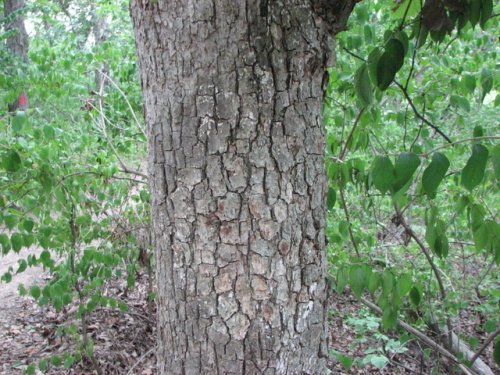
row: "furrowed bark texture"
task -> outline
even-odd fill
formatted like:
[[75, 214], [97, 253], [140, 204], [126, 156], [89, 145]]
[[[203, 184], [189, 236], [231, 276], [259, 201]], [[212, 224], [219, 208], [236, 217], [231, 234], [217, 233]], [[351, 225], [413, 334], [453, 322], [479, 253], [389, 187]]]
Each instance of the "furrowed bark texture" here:
[[322, 113], [329, 34], [332, 26], [321, 13], [321, 1], [198, 0], [144, 1], [132, 0], [131, 9], [140, 64], [149, 141], [149, 170], [152, 201], [153, 237], [157, 265], [159, 338], [158, 357], [160, 374], [321, 374], [325, 372], [327, 352], [326, 340], [325, 211], [324, 135]]

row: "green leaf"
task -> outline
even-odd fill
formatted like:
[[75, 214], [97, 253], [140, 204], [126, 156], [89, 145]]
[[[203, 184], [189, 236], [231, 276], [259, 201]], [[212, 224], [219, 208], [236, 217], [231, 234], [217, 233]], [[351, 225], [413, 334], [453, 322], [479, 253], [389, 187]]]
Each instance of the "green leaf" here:
[[478, 125], [474, 127], [473, 133], [473, 137], [481, 137], [485, 135], [484, 128], [482, 126]]
[[11, 248], [11, 245], [10, 240], [7, 234], [3, 233], [0, 233], [0, 243], [2, 246], [2, 254], [5, 255], [6, 255]]
[[65, 369], [69, 369], [73, 366], [74, 362], [74, 357], [71, 355], [67, 353], [64, 356], [64, 367]]
[[377, 78], [378, 88], [382, 91], [386, 90], [393, 81], [397, 72], [403, 67], [405, 52], [404, 47], [400, 40], [396, 38], [390, 38], [385, 47], [385, 51], [379, 59], [377, 65]]
[[358, 98], [361, 102], [364, 108], [371, 105], [373, 101], [372, 88], [368, 72], [367, 64], [363, 63], [358, 69], [355, 74], [354, 79], [354, 85], [356, 94]]
[[430, 198], [434, 197], [438, 187], [441, 182], [445, 176], [448, 169], [449, 169], [450, 163], [444, 154], [440, 153], [434, 153], [430, 164], [425, 170], [423, 174], [422, 180], [422, 184], [424, 191]]
[[474, 231], [478, 229], [484, 222], [484, 218], [486, 214], [486, 210], [485, 209], [482, 205], [478, 204], [474, 204], [471, 208], [469, 214], [470, 215], [471, 229]]
[[387, 296], [392, 292], [394, 285], [394, 276], [390, 270], [386, 269], [383, 273], [382, 278], [382, 284], [383, 294]]
[[38, 178], [40, 183], [46, 192], [49, 192], [51, 189], [53, 185], [53, 182], [51, 177], [46, 171], [42, 170], [39, 175]]
[[25, 218], [22, 224], [23, 228], [28, 232], [32, 232], [34, 225], [34, 221], [28, 218], [26, 220]]
[[449, 245], [448, 240], [445, 233], [445, 223], [441, 220], [437, 220], [436, 223], [429, 223], [426, 228], [425, 238], [430, 247], [434, 252], [437, 255], [441, 258], [445, 258], [448, 254], [449, 249]]
[[420, 291], [417, 287], [413, 287], [410, 291], [410, 300], [412, 304], [416, 307], [418, 307], [421, 301], [421, 295]]
[[479, 21], [480, 17], [481, 4], [481, 0], [471, 0], [473, 1], [469, 1], [469, 20], [473, 28], [474, 27], [475, 27]]
[[375, 367], [378, 369], [383, 369], [389, 361], [389, 360], [386, 356], [380, 355], [372, 355], [370, 358], [370, 363]]
[[373, 294], [378, 288], [380, 286], [381, 282], [381, 277], [379, 273], [373, 272], [372, 273], [370, 276], [368, 283], [368, 288], [369, 292]]
[[7, 272], [3, 274], [1, 280], [5, 282], [6, 283], [10, 283], [12, 279], [12, 274], [9, 272]]
[[120, 301], [119, 304], [119, 308], [122, 313], [126, 312], [128, 311], [128, 307], [126, 303], [124, 301]]
[[414, 153], [401, 153], [397, 158], [395, 164], [395, 180], [393, 186], [393, 191], [396, 192], [402, 189], [410, 180], [416, 170], [420, 164], [420, 160], [418, 156]]
[[462, 96], [456, 95], [455, 94], [450, 96], [450, 104], [455, 107], [463, 110], [467, 112], [470, 112], [470, 104], [468, 100]]
[[377, 67], [379, 59], [380, 59], [381, 53], [380, 49], [376, 46], [370, 53], [368, 57], [367, 62], [369, 76], [373, 85], [378, 86], [377, 73]]
[[469, 93], [473, 93], [476, 87], [476, 79], [474, 76], [469, 74], [465, 74], [462, 79], [463, 85], [467, 90]]
[[350, 269], [349, 276], [349, 283], [358, 301], [364, 289], [367, 284], [368, 279], [364, 267], [361, 265], [352, 265]]
[[403, 46], [404, 50], [404, 54], [406, 55], [409, 47], [409, 40], [407, 35], [404, 31], [400, 30], [394, 34], [395, 39], [396, 38], [400, 41]]
[[29, 364], [26, 369], [26, 374], [30, 375], [34, 375], [36, 369], [34, 364]]
[[484, 329], [487, 333], [491, 333], [495, 331], [497, 327], [497, 324], [496, 320], [488, 320], [484, 325]]
[[483, 30], [485, 29], [486, 22], [491, 18], [493, 11], [493, 0], [481, 0], [481, 11], [480, 22], [479, 20], [480, 25]]
[[39, 260], [40, 258], [41, 263], [46, 267], [50, 267], [52, 263], [50, 252], [46, 250], [44, 250], [40, 255]]
[[488, 68], [484, 67], [481, 72], [480, 79], [482, 90], [481, 102], [483, 102], [486, 95], [492, 90], [493, 84], [493, 80], [492, 73]]
[[41, 359], [38, 364], [39, 370], [43, 373], [47, 371], [48, 367], [48, 361], [45, 359]]
[[392, 306], [388, 306], [388, 307], [384, 309], [382, 319], [382, 325], [384, 330], [388, 330], [395, 327], [397, 323], [397, 315], [398, 317], [397, 309], [393, 308]]
[[52, 365], [57, 367], [61, 366], [62, 362], [61, 357], [57, 355], [53, 355], [51, 358], [51, 361]]
[[54, 299], [53, 297], [52, 303], [56, 311], [61, 311], [63, 306], [63, 302], [61, 298], [59, 297], [55, 297]]
[[462, 171], [461, 178], [462, 185], [467, 189], [471, 191], [480, 184], [483, 179], [487, 161], [488, 157], [488, 151], [486, 147], [479, 144], [475, 144], [472, 148], [472, 153], [466, 165]]
[[499, 364], [500, 366], [500, 339], [497, 339], [494, 346], [494, 350], [493, 355], [494, 359], [498, 366]]
[[19, 265], [17, 270], [16, 273], [17, 274], [21, 273], [25, 271], [28, 265], [26, 261], [27, 260], [21, 259], [17, 261]]
[[348, 282], [348, 271], [346, 267], [342, 266], [339, 270], [337, 274], [336, 283], [336, 291], [338, 294], [343, 293], [344, 289]]
[[55, 132], [53, 127], [49, 125], [45, 125], [43, 129], [44, 136], [48, 139], [51, 140], [55, 138]]
[[30, 287], [29, 292], [32, 297], [36, 300], [40, 297], [41, 293], [40, 287], [35, 285], [35, 286]]
[[329, 189], [327, 195], [327, 207], [328, 209], [332, 209], [334, 207], [336, 200], [336, 192], [334, 189], [330, 188]]
[[492, 157], [492, 161], [496, 180], [500, 183], [500, 144], [498, 144], [493, 148]]
[[411, 289], [413, 287], [413, 283], [412, 278], [409, 274], [402, 274], [397, 281], [396, 288], [399, 296], [402, 297], [406, 295]]
[[388, 191], [394, 182], [395, 176], [394, 168], [392, 163], [388, 157], [381, 157], [379, 156], [375, 158], [371, 173], [373, 183], [376, 188], [383, 194]]
[[20, 134], [22, 130], [24, 124], [26, 123], [27, 119], [25, 112], [21, 111], [18, 111], [12, 118], [12, 129], [15, 134]]
[[335, 356], [336, 360], [337, 360], [341, 363], [345, 370], [349, 370], [352, 366], [353, 362], [353, 358], [340, 353], [336, 353]]
[[479, 251], [480, 250], [485, 249], [488, 243], [489, 237], [487, 221], [485, 221], [477, 230], [473, 231], [473, 237], [476, 249]]
[[10, 214], [8, 214], [4, 216], [4, 220], [6, 225], [9, 230], [11, 230], [18, 224], [18, 220], [17, 216]]
[[12, 249], [17, 253], [20, 251], [24, 244], [23, 236], [21, 234], [16, 232], [11, 235], [11, 239], [10, 240], [12, 245]]
[[13, 150], [8, 150], [2, 157], [2, 165], [5, 170], [9, 172], [14, 172], [18, 171], [21, 167], [21, 158], [19, 154], [15, 151]]

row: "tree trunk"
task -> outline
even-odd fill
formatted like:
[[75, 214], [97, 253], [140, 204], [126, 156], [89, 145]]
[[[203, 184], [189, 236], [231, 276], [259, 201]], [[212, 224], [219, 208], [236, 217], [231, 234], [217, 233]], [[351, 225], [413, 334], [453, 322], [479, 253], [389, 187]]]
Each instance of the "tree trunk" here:
[[345, 19], [352, 9], [354, 2], [333, 9], [330, 1], [298, 0], [199, 0], [173, 1], [131, 0], [131, 9], [139, 58], [149, 141], [149, 169], [152, 204], [153, 234], [158, 280], [158, 361], [160, 374], [325, 374], [327, 356], [326, 325], [325, 193], [327, 186], [324, 169], [324, 133], [322, 121], [322, 102], [327, 79], [326, 68], [330, 34], [343, 28], [333, 20]]
[[[28, 37], [24, 23], [24, 18], [20, 15], [13, 18], [6, 26], [6, 31], [15, 31], [12, 35], [7, 38], [7, 46], [10, 52], [21, 58], [23, 61], [27, 61], [28, 45]], [[9, 17], [14, 12], [24, 7], [25, 5], [25, 0], [4, 0], [4, 16]]]

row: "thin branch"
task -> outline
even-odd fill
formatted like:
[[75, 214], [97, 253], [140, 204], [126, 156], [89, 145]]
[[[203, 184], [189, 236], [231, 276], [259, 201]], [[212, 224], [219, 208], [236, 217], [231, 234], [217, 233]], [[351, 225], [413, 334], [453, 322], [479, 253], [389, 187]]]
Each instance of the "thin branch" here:
[[344, 147], [341, 152], [338, 159], [343, 160], [347, 152], [348, 145], [351, 139], [358, 124], [361, 117], [365, 110], [365, 108], [362, 108], [358, 114], [358, 116], [356, 118], [352, 128], [346, 139]]
[[404, 26], [404, 23], [406, 19], [408, 12], [412, 4], [412, 1], [414, 0], [410, 0], [406, 8], [402, 19], [399, 28], [399, 30], [403, 30]]
[[394, 83], [400, 88], [408, 102], [412, 108], [415, 115], [415, 116], [421, 120], [427, 125], [433, 129], [447, 141], [447, 142], [452, 143], [451, 139], [444, 133], [438, 127], [428, 120], [422, 115], [420, 113], [414, 104], [405, 87], [395, 80], [394, 79]]
[[418, 30], [417, 39], [416, 39], [411, 61], [410, 70], [404, 87], [405, 87], [406, 91], [408, 89], [409, 83], [413, 74], [416, 59], [416, 55], [419, 43], [420, 43], [420, 39], [422, 32], [421, 22], [419, 22]]
[[129, 370], [126, 375], [130, 375], [132, 374], [134, 369], [152, 352], [155, 350], [156, 350], [156, 346], [151, 348], [142, 355], [137, 361]]
[[99, 92], [99, 101], [98, 99], [99, 107], [99, 117], [100, 121], [98, 122], [94, 120], [104, 136], [110, 148], [115, 155], [124, 172], [140, 176], [147, 179], [147, 175], [146, 175], [139, 171], [134, 170], [128, 167], [119, 154], [108, 135], [106, 129], [105, 119], [103, 116], [104, 111], [103, 108], [103, 100], [102, 100], [104, 88], [104, 81], [103, 79]]
[[348, 230], [352, 244], [353, 244], [356, 254], [358, 258], [361, 258], [359, 250], [352, 231], [352, 226], [349, 213], [344, 196], [343, 192], [343, 188], [342, 188], [339, 183], [339, 193], [342, 205], [346, 219], [348, 223]]
[[[144, 184], [146, 182], [144, 181], [135, 179], [127, 177], [115, 176], [105, 176], [104, 174], [92, 171], [79, 171], [68, 174], [62, 177], [58, 183], [60, 183], [64, 180], [71, 177], [76, 176], [88, 174], [111, 179], [117, 180], [121, 180], [130, 181], [132, 182]], [[119, 170], [122, 172], [126, 173], [126, 171]]]
[[399, 217], [401, 225], [402, 225], [410, 236], [418, 245], [425, 256], [432, 269], [438, 283], [442, 300], [446, 299], [446, 293], [443, 282], [441, 278], [440, 273], [438, 269], [434, 263], [427, 248], [416, 234], [406, 222], [404, 217], [396, 207], [396, 211]]
[[126, 95], [120, 88], [118, 85], [111, 77], [101, 70], [97, 69], [118, 91], [124, 99], [127, 104], [130, 111], [138, 128], [145, 137], [147, 137], [145, 132], [140, 123]]
[[366, 62], [366, 60], [362, 57], [356, 54], [345, 47], [343, 47], [343, 50], [355, 58], [364, 62]]
[[[411, 334], [415, 336], [421, 341], [436, 351], [458, 364], [461, 370], [467, 375], [474, 375], [468, 368], [459, 361], [457, 357], [447, 350], [430, 338], [418, 330], [414, 328], [408, 324], [398, 319], [397, 322], [399, 326]], [[361, 302], [377, 313], [377, 314], [382, 315], [383, 311], [378, 306], [371, 302], [361, 297]]]
[[495, 338], [497, 336], [500, 334], [500, 326], [496, 331], [491, 333], [483, 344], [476, 352], [473, 356], [470, 361], [470, 365], [471, 367], [481, 354]]
[[500, 139], [500, 136], [482, 136], [480, 137], [476, 137], [468, 138], [448, 143], [449, 144], [444, 144], [422, 155], [424, 157], [436, 152], [442, 149], [459, 144], [468, 142], [472, 142], [482, 140], [496, 140]]

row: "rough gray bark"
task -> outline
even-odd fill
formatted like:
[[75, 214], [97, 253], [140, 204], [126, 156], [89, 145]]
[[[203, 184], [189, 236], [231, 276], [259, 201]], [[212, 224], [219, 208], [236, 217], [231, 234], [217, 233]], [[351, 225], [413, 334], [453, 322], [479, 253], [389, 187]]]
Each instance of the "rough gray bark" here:
[[[28, 47], [28, 37], [24, 23], [24, 18], [21, 16], [15, 16], [6, 26], [6, 31], [15, 31], [12, 35], [7, 38], [7, 47], [11, 52], [25, 61], [27, 59]], [[7, 17], [11, 16], [13, 12], [17, 11], [25, 6], [25, 0], [4, 0], [4, 16]]]
[[156, 258], [158, 286], [158, 361], [160, 374], [323, 374], [326, 368], [326, 306], [325, 211], [324, 134], [322, 120], [322, 103], [327, 77], [328, 42], [332, 32], [342, 29], [355, 2], [331, 8], [329, 1], [293, 0], [205, 0], [151, 1], [131, 0], [131, 9], [139, 58], [149, 141], [149, 168], [153, 223], [153, 242]]

